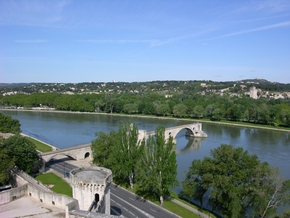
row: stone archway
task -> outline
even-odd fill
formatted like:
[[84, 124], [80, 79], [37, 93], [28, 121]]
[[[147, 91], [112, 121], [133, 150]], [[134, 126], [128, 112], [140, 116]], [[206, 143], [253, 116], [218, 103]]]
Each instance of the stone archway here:
[[85, 159], [89, 157], [90, 157], [90, 152], [86, 152], [84, 156], [84, 160]]

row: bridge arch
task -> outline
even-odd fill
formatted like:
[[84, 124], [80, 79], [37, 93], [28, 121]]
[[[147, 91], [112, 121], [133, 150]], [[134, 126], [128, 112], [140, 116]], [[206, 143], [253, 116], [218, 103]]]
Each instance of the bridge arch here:
[[[195, 135], [194, 131], [190, 128], [185, 126], [186, 127], [177, 128], [179, 129], [168, 130], [168, 137], [171, 136], [175, 139], [178, 134], [179, 133], [183, 130], [186, 129], [184, 130], [188, 130], [187, 131], [186, 135], [189, 136], [193, 136]], [[166, 136], [166, 132], [165, 130], [165, 134]]]
[[73, 155], [65, 153], [59, 152], [61, 153], [56, 153], [56, 154], [49, 157], [50, 158], [45, 161], [48, 162], [52, 160], [54, 160], [52, 159], [60, 155], [65, 156], [71, 158], [75, 160], [77, 160], [77, 157]]
[[91, 154], [90, 152], [86, 152], [84, 155], [84, 159], [88, 158], [92, 155]]

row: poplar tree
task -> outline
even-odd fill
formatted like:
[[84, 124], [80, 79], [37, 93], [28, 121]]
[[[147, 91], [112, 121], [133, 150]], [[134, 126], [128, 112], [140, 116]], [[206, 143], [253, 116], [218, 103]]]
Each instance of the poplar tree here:
[[138, 140], [138, 129], [136, 124], [131, 123], [126, 121], [120, 123], [119, 128], [117, 134], [117, 140], [115, 145], [113, 151], [114, 164], [112, 165], [112, 169], [115, 176], [122, 178], [128, 178], [129, 180], [130, 186], [133, 191], [134, 187], [134, 179], [136, 172], [136, 166], [139, 159], [141, 155], [143, 148], [143, 140]]
[[144, 147], [144, 151], [142, 155], [138, 164], [138, 172], [137, 176], [141, 187], [145, 191], [149, 191], [159, 196], [161, 207], [164, 203], [164, 196], [169, 194], [170, 188], [179, 184], [176, 178], [177, 174], [177, 168], [176, 155], [174, 149], [174, 144], [173, 139], [170, 135], [169, 139], [165, 139], [165, 127], [160, 126], [155, 129], [155, 136], [149, 136], [145, 146]]

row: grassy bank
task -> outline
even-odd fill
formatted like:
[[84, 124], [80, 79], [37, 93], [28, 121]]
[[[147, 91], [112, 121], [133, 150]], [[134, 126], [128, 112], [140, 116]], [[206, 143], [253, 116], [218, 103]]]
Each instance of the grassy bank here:
[[49, 146], [45, 144], [38, 140], [36, 140], [33, 138], [25, 136], [26, 138], [34, 144], [35, 144], [37, 150], [41, 152], [49, 152], [53, 150], [52, 147]]
[[53, 173], [45, 173], [47, 174], [42, 174], [36, 177], [35, 179], [42, 182], [44, 184], [49, 186], [51, 190], [52, 190], [57, 193], [66, 195], [72, 197], [72, 187], [66, 182], [64, 180]]

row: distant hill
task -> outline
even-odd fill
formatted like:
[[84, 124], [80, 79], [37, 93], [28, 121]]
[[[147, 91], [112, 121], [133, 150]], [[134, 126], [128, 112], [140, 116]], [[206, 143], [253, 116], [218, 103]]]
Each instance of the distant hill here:
[[271, 82], [264, 79], [243, 79], [245, 80], [233, 81], [228, 81], [220, 82], [208, 80], [199, 80], [177, 81], [172, 80], [140, 82], [93, 82], [71, 83], [0, 83], [0, 93], [6, 93], [10, 92], [17, 93], [53, 93], [75, 94], [84, 93], [126, 93], [130, 92], [134, 93], [153, 92], [175, 93], [186, 92], [201, 92], [203, 91], [210, 92], [214, 90], [218, 91], [227, 90], [232, 93], [237, 93], [241, 91], [245, 92], [254, 86], [258, 89], [265, 91], [278, 92], [290, 92], [290, 84]]
[[0, 89], [3, 88], [13, 88], [26, 86], [32, 83], [0, 83]]

